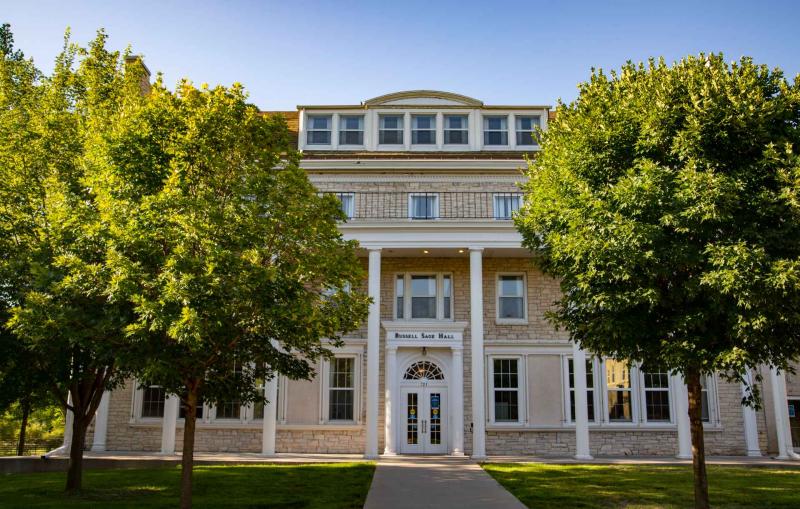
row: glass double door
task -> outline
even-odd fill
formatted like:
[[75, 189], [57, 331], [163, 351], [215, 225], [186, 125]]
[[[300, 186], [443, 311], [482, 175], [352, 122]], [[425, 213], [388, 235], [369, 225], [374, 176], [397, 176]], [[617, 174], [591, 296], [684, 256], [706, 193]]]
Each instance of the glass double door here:
[[428, 387], [405, 388], [401, 389], [400, 421], [399, 438], [401, 453], [412, 454], [445, 454], [447, 450], [446, 421], [447, 417], [446, 388], [440, 387]]

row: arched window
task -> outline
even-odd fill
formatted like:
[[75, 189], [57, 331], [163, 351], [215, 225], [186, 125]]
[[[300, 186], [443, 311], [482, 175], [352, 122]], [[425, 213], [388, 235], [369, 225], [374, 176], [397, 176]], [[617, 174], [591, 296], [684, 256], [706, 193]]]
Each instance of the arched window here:
[[428, 361], [418, 361], [411, 365], [406, 371], [404, 375], [404, 380], [444, 380], [444, 375], [442, 370], [436, 363]]

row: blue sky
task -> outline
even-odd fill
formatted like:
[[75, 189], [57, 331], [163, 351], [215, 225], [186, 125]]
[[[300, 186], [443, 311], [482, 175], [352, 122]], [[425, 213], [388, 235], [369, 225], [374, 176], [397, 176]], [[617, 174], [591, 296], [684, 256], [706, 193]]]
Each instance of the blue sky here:
[[240, 82], [246, 86], [252, 101], [264, 110], [293, 109], [298, 104], [351, 104], [389, 92], [420, 88], [445, 90], [475, 97], [489, 104], [554, 104], [557, 99], [573, 100], [577, 83], [588, 78], [591, 67], [616, 68], [629, 59], [636, 61], [662, 55], [669, 61], [700, 52], [723, 51], [729, 61], [748, 54], [760, 63], [783, 68], [790, 77], [800, 72], [800, 1], [678, 1], [663, 2], [629, 1], [413, 1], [224, 1], [48, 1], [0, 0], [0, 22], [11, 22], [17, 46], [47, 71], [62, 44], [63, 31], [69, 25], [75, 40], [85, 44], [101, 26], [108, 31], [112, 47], [132, 46], [135, 52], [143, 54], [151, 71], [161, 71], [170, 86], [182, 77], [210, 84]]

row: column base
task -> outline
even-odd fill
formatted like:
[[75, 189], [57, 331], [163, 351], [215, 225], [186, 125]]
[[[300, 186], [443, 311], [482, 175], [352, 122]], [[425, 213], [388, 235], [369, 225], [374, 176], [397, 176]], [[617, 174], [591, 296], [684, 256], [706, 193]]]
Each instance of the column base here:
[[100, 445], [96, 445], [98, 446], [93, 445], [90, 450], [90, 452], [105, 452], [106, 450], [106, 445], [104, 444]]
[[581, 455], [576, 454], [574, 457], [575, 459], [584, 461], [588, 460], [592, 460], [595, 458], [591, 455], [585, 455], [579, 454]]
[[685, 460], [689, 460], [693, 459], [693, 456], [691, 454], [687, 455], [683, 455], [679, 454], [674, 457], [677, 459]]
[[760, 450], [750, 450], [748, 451], [747, 452], [747, 456], [750, 457], [763, 457], [763, 456]]
[[464, 452], [462, 451], [454, 451], [450, 453], [449, 456], [456, 457], [464, 457], [466, 456]]
[[393, 457], [398, 455], [395, 451], [385, 450], [382, 455], [383, 456]]

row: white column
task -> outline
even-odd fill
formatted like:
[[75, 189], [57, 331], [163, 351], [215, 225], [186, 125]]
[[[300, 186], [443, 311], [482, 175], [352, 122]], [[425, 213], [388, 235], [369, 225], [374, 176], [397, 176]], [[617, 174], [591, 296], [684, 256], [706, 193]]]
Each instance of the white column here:
[[786, 394], [785, 377], [783, 372], [778, 372], [776, 368], [771, 368], [770, 371], [772, 391], [773, 405], [778, 446], [778, 454], [777, 459], [800, 459], [800, 455], [796, 454], [793, 449], [790, 428], [788, 412], [788, 404]]
[[95, 422], [93, 438], [93, 443], [91, 451], [96, 452], [101, 452], [106, 450], [106, 444], [108, 417], [109, 413], [110, 393], [106, 390], [103, 394], [95, 415]]
[[[749, 406], [742, 405], [744, 430], [747, 453], [748, 456], [758, 457], [762, 456], [759, 445], [757, 425], [757, 418], [755, 409]], [[749, 371], [745, 374], [746, 382], [741, 384], [741, 388], [743, 399], [748, 393], [747, 386], [754, 383], [752, 375]]]
[[472, 401], [473, 441], [472, 458], [485, 458], [485, 403], [484, 352], [483, 293], [482, 248], [470, 248], [470, 294], [471, 304], [470, 308], [471, 326], [471, 353]]
[[672, 375], [675, 399], [675, 412], [677, 428], [678, 450], [676, 457], [680, 459], [692, 459], [691, 431], [688, 407], [688, 390], [683, 377], [679, 375]]
[[593, 458], [590, 453], [589, 438], [588, 413], [587, 399], [586, 374], [586, 358], [585, 351], [581, 349], [578, 343], [573, 343], [573, 366], [575, 397], [575, 419], [576, 443], [575, 458], [581, 460], [588, 460]]
[[368, 295], [372, 300], [369, 306], [368, 327], [367, 362], [367, 392], [365, 458], [374, 459], [378, 457], [378, 432], [379, 378], [380, 318], [380, 287], [381, 265], [381, 248], [369, 249], [368, 280]]
[[174, 454], [176, 441], [176, 428], [179, 411], [179, 407], [180, 399], [175, 395], [170, 395], [166, 397], [162, 425], [162, 437], [161, 454]]
[[463, 379], [463, 348], [452, 348], [452, 360], [453, 372], [450, 396], [450, 413], [452, 421], [452, 455], [457, 456], [464, 456], [464, 414]]
[[397, 367], [397, 362], [396, 358], [397, 348], [393, 346], [387, 348], [385, 354], [385, 444], [384, 455], [396, 455], [396, 426], [394, 422], [393, 415], [395, 412], [395, 401], [399, 396], [396, 389]]
[[276, 454], [276, 438], [278, 394], [278, 374], [275, 372], [273, 377], [265, 382], [265, 393], [266, 403], [264, 407], [264, 412], [262, 426], [262, 455], [271, 456]]

